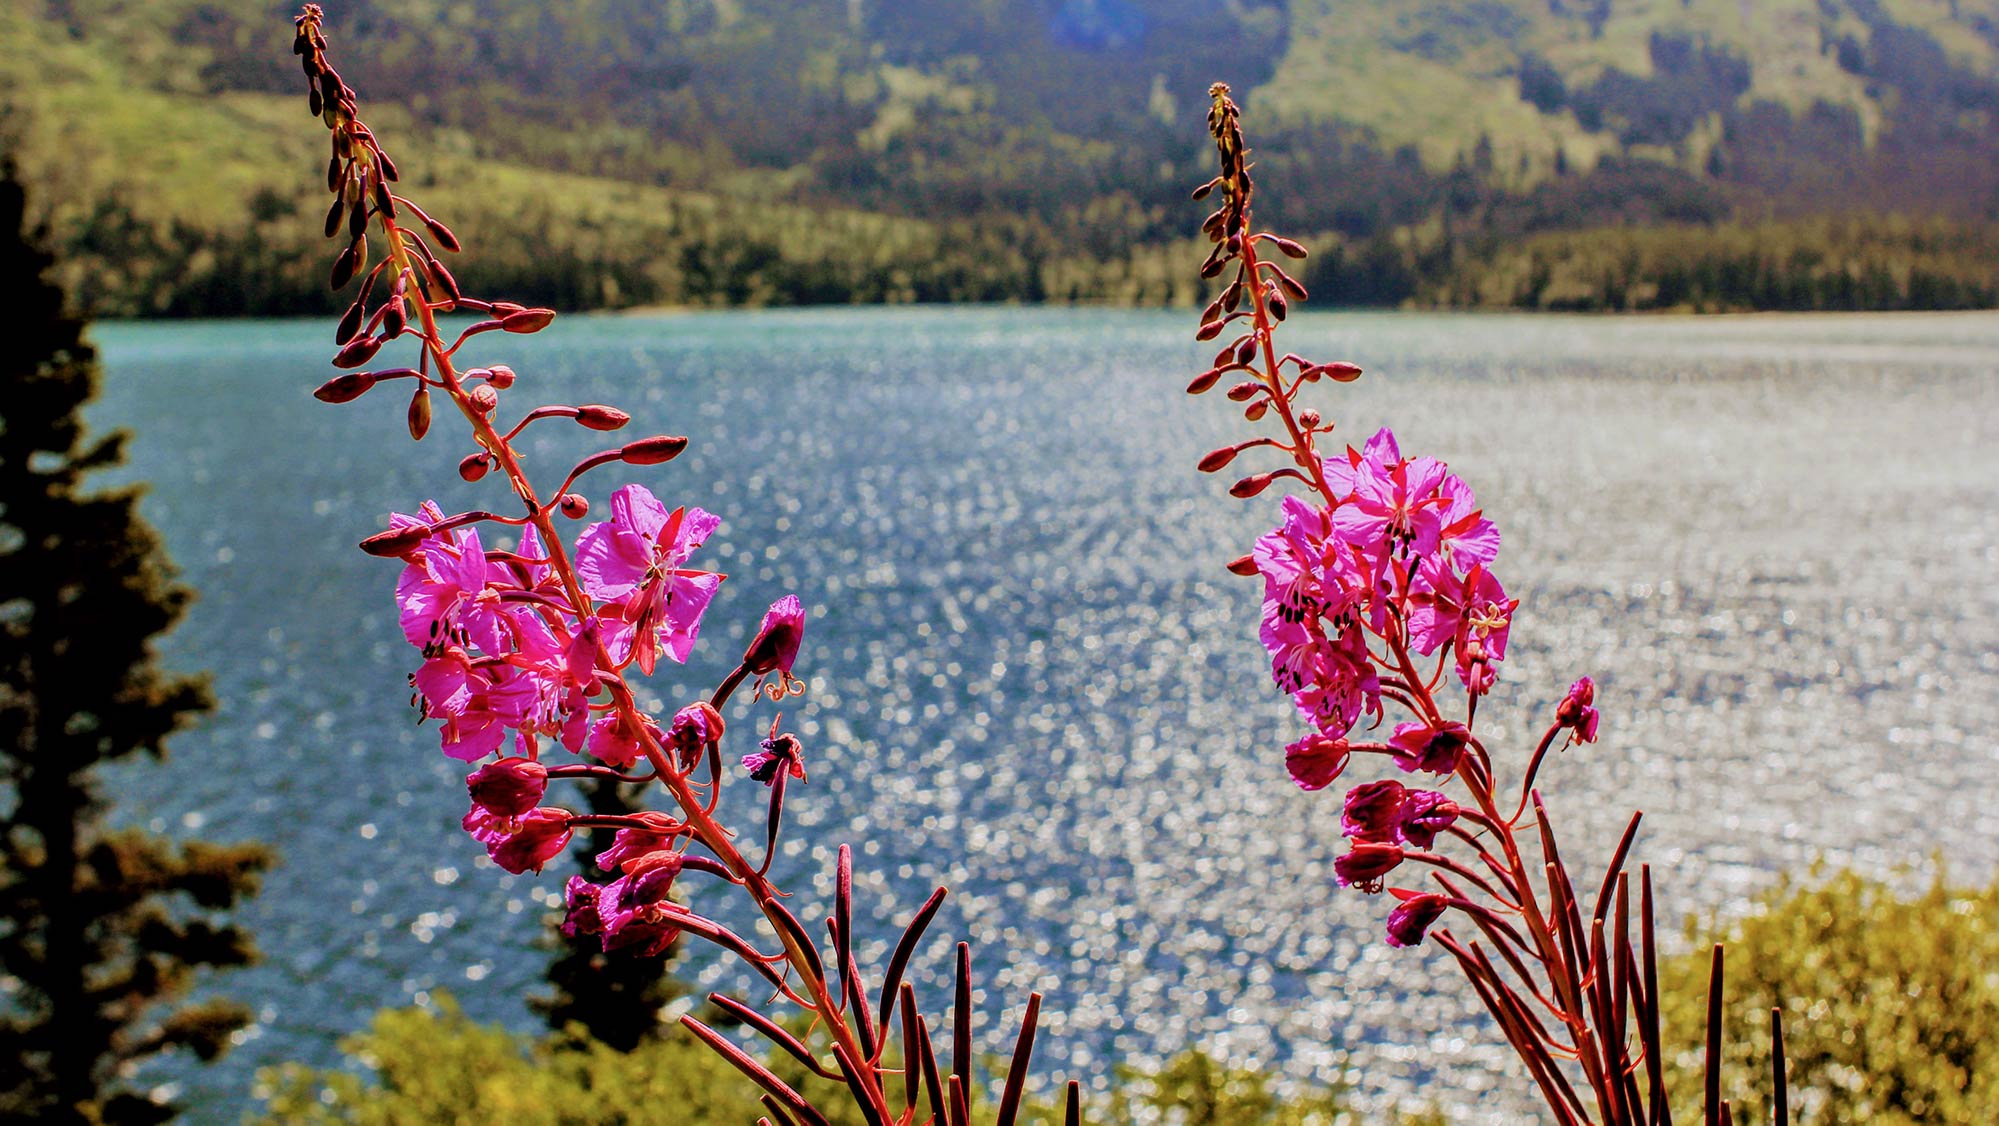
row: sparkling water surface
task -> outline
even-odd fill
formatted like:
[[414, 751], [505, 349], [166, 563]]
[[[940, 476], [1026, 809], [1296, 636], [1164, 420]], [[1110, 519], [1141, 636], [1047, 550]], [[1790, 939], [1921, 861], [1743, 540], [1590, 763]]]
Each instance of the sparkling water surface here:
[[[1280, 762], [1301, 721], [1270, 685], [1255, 634], [1259, 585], [1222, 569], [1276, 519], [1274, 494], [1243, 503], [1192, 468], [1201, 453], [1250, 433], [1231, 403], [1180, 391], [1207, 358], [1183, 313], [921, 308], [573, 318], [475, 354], [523, 373], [503, 413], [551, 400], [624, 405], [642, 432], [686, 432], [694, 445], [670, 466], [600, 471], [585, 490], [597, 508], [627, 479], [725, 517], [699, 561], [730, 573], [690, 666], [662, 666], [652, 694], [670, 709], [722, 676], [771, 599], [795, 590], [811, 612], [801, 666], [812, 692], [785, 712], [806, 744], [811, 782], [793, 793], [777, 875], [803, 919], [825, 915], [833, 847], [855, 843], [865, 959], [882, 959], [900, 924], [938, 882], [952, 888], [917, 984], [941, 1006], [950, 940], [974, 942], [984, 1037], [1010, 1036], [1030, 988], [1049, 995], [1035, 1072], [1105, 1083], [1113, 1061], [1149, 1062], [1191, 1043], [1296, 1077], [1353, 1078], [1365, 1106], [1440, 1104], [1466, 1122], [1516, 1117], [1532, 1104], [1508, 1054], [1441, 949], [1392, 950], [1380, 937], [1389, 903], [1334, 887], [1339, 797], [1298, 792]], [[1392, 424], [1406, 452], [1440, 455], [1470, 482], [1506, 537], [1497, 569], [1522, 604], [1499, 690], [1480, 710], [1480, 730], [1514, 778], [1555, 699], [1577, 674], [1598, 678], [1604, 738], [1541, 774], [1570, 857], [1605, 858], [1633, 807], [1647, 811], [1637, 855], [1661, 868], [1662, 918], [1725, 909], [1819, 858], [1880, 873], [1943, 853], [1953, 877], [1986, 880], [1999, 855], [1999, 314], [1604, 320], [1523, 316], [1323, 314], [1293, 316], [1283, 346], [1369, 370], [1314, 400], [1354, 443]], [[353, 550], [394, 508], [506, 506], [504, 485], [462, 485], [452, 469], [469, 448], [451, 424], [412, 446], [393, 390], [334, 408], [309, 398], [332, 351], [328, 324], [280, 321], [99, 326], [108, 379], [92, 423], [135, 427], [130, 474], [153, 484], [143, 509], [202, 598], [163, 649], [174, 666], [213, 670], [219, 711], [176, 741], [170, 763], [113, 775], [118, 816], [174, 834], [271, 841], [284, 859], [243, 915], [266, 957], [223, 982], [259, 1019], [220, 1065], [155, 1068], [205, 1121], [244, 1113], [255, 1068], [290, 1059], [326, 1066], [375, 1009], [454, 995], [474, 1017], [534, 1028], [524, 1004], [548, 957], [535, 943], [568, 870], [508, 877], [459, 831], [464, 773], [406, 707], [413, 659], [390, 604], [397, 567]], [[530, 430], [533, 460], [548, 481], [602, 438], [555, 421]], [[683, 971], [718, 989], [741, 975], [702, 952]], [[752, 827], [761, 787], [731, 785], [729, 816]], [[730, 709], [740, 754], [769, 707]]]

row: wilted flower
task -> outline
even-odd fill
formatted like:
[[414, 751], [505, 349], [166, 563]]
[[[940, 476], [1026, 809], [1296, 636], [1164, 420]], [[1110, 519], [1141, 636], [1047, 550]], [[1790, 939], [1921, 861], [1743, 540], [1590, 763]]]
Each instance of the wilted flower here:
[[1292, 778], [1300, 788], [1310, 791], [1322, 789], [1336, 779], [1345, 768], [1351, 756], [1345, 740], [1313, 732], [1286, 747], [1286, 766]]
[[1577, 740], [1584, 743], [1592, 743], [1596, 740], [1600, 714], [1594, 706], [1595, 687], [1592, 678], [1586, 675], [1574, 682], [1563, 701], [1558, 705], [1556, 716], [1558, 723], [1574, 732]]
[[1433, 893], [1417, 893], [1398, 888], [1390, 892], [1402, 902], [1390, 912], [1387, 922], [1387, 936], [1390, 944], [1397, 947], [1408, 947], [1420, 944], [1427, 930], [1447, 909], [1449, 902], [1444, 896]]
[[1425, 723], [1409, 722], [1398, 725], [1389, 741], [1397, 766], [1406, 771], [1426, 771], [1439, 774], [1449, 774], [1455, 771], [1469, 739], [1469, 730], [1461, 723], [1446, 721], [1434, 727]]
[[790, 777], [803, 781], [807, 777], [802, 762], [802, 748], [797, 738], [789, 733], [779, 733], [761, 742], [763, 750], [743, 757], [742, 764], [753, 780], [769, 785], [773, 784], [781, 770], [787, 770]]
[[547, 770], [539, 761], [509, 756], [483, 766], [467, 777], [467, 786], [472, 802], [497, 817], [506, 818], [519, 816], [536, 807], [547, 789]]
[[1381, 890], [1383, 877], [1401, 863], [1405, 855], [1402, 848], [1394, 844], [1361, 842], [1355, 844], [1349, 852], [1336, 858], [1334, 862], [1336, 876], [1340, 885], [1354, 887], [1365, 892], [1377, 892]]

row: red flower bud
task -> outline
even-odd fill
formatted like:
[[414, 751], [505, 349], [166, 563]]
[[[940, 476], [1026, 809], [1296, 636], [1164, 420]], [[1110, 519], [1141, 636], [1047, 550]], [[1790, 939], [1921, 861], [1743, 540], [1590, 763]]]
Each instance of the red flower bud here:
[[1363, 373], [1361, 368], [1349, 362], [1335, 362], [1319, 366], [1319, 373], [1339, 383], [1349, 383], [1358, 379]]
[[631, 417], [628, 413], [616, 408], [599, 404], [590, 404], [578, 408], [577, 421], [585, 427], [600, 431], [610, 431], [619, 429], [629, 423]]
[[579, 494], [571, 493], [564, 493], [559, 500], [559, 506], [564, 516], [570, 519], [580, 519], [587, 515], [589, 510], [589, 501]]
[[427, 387], [420, 384], [415, 392], [409, 405], [407, 419], [408, 428], [413, 440], [421, 440], [429, 429], [432, 418], [431, 403]]
[[425, 524], [381, 532], [366, 538], [358, 545], [364, 552], [378, 557], [393, 558], [403, 557], [415, 549], [431, 532], [431, 528]]
[[467, 396], [472, 406], [478, 411], [483, 414], [491, 413], [497, 407], [498, 393], [490, 384], [482, 384], [472, 389]]
[[468, 455], [459, 463], [458, 470], [460, 477], [469, 483], [477, 481], [484, 477], [491, 467], [488, 455], [482, 452]]
[[1226, 565], [1226, 569], [1236, 575], [1244, 577], [1252, 577], [1259, 573], [1252, 555], [1244, 555], [1236, 558]]
[[1197, 464], [1198, 471], [1205, 473], [1214, 473], [1227, 466], [1240, 453], [1240, 446], [1231, 446], [1216, 449], [1203, 456]]
[[554, 311], [546, 308], [534, 308], [508, 314], [502, 318], [501, 327], [504, 331], [523, 334], [536, 332], [547, 326], [555, 317]]
[[1208, 370], [1195, 377], [1187, 386], [1187, 394], [1201, 394], [1215, 386], [1222, 373], [1219, 367]]
[[1309, 251], [1303, 245], [1293, 240], [1273, 235], [1266, 235], [1266, 239], [1287, 256], [1296, 259], [1303, 259], [1307, 257]]
[[368, 335], [363, 335], [353, 339], [335, 355], [332, 361], [333, 366], [340, 368], [354, 368], [366, 363], [378, 352], [382, 344], [381, 338]]
[[1268, 487], [1274, 477], [1273, 473], [1259, 473], [1244, 478], [1232, 485], [1229, 491], [1232, 496], [1245, 499], [1258, 495]]
[[619, 450], [620, 459], [629, 464], [646, 465], [663, 463], [677, 457], [686, 447], [688, 440], [685, 436], [658, 435], [628, 443]]
[[1232, 386], [1227, 393], [1227, 398], [1233, 401], [1240, 402], [1248, 400], [1256, 394], [1263, 386], [1258, 380], [1246, 380]]
[[503, 390], [512, 386], [516, 379], [516, 373], [509, 367], [505, 365], [494, 365], [484, 377], [491, 386]]
[[351, 372], [334, 377], [323, 384], [312, 393], [322, 402], [333, 404], [349, 402], [361, 396], [373, 387], [378, 378], [374, 373], [362, 372]]

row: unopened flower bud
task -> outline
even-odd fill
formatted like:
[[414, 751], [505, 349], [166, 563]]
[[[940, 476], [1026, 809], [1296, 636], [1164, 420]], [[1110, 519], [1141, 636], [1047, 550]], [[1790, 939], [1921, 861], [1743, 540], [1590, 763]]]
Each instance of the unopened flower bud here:
[[503, 390], [511, 387], [516, 379], [516, 373], [507, 365], [494, 365], [484, 377], [491, 386]]
[[1363, 373], [1360, 367], [1349, 362], [1335, 362], [1319, 366], [1319, 370], [1322, 375], [1339, 383], [1349, 383], [1358, 379]]
[[533, 308], [511, 313], [502, 318], [501, 329], [511, 333], [533, 333], [546, 327], [555, 317], [554, 311], [546, 308]]
[[1245, 499], [1258, 495], [1268, 487], [1275, 475], [1267, 472], [1251, 475], [1240, 480], [1230, 487], [1229, 491], [1232, 496]]
[[629, 464], [646, 465], [663, 463], [676, 457], [685, 449], [688, 439], [683, 436], [659, 435], [628, 443], [619, 450], [620, 459]]
[[1253, 556], [1248, 554], [1238, 557], [1226, 565], [1226, 569], [1236, 575], [1244, 577], [1256, 576], [1259, 572]]
[[1309, 251], [1303, 245], [1293, 240], [1269, 234], [1266, 239], [1280, 251], [1289, 257], [1296, 259], [1303, 259], [1307, 257]]
[[1404, 852], [1398, 845], [1377, 843], [1357, 843], [1350, 852], [1335, 858], [1335, 872], [1339, 883], [1369, 893], [1380, 892], [1385, 875], [1399, 865], [1404, 858]]
[[373, 372], [351, 372], [334, 377], [323, 384], [312, 393], [320, 401], [332, 404], [344, 403], [354, 400], [372, 388], [378, 378]]
[[1218, 319], [1203, 323], [1197, 332], [1195, 339], [1199, 342], [1204, 342], [1213, 339], [1219, 335], [1225, 326], [1225, 322]]
[[589, 502], [585, 497], [574, 493], [564, 493], [559, 500], [559, 506], [564, 516], [570, 519], [580, 519], [587, 515], [589, 510]]
[[378, 352], [382, 344], [380, 338], [368, 335], [362, 335], [353, 339], [336, 354], [332, 361], [333, 366], [340, 368], [354, 368], [366, 363]]
[[1257, 349], [1257, 342], [1254, 336], [1245, 339], [1237, 346], [1234, 357], [1236, 364], [1247, 364], [1255, 357]]
[[468, 482], [478, 481], [486, 475], [491, 466], [488, 454], [482, 452], [469, 455], [459, 462], [458, 471], [462, 479]]
[[416, 548], [431, 532], [430, 526], [417, 525], [382, 532], [366, 538], [358, 545], [364, 552], [378, 557], [393, 558], [403, 557]]
[[1205, 473], [1217, 472], [1233, 461], [1240, 451], [1239, 446], [1230, 446], [1216, 449], [1203, 456], [1197, 464], [1198, 471]]
[[1245, 408], [1244, 415], [1245, 419], [1252, 422], [1260, 420], [1268, 410], [1270, 405], [1269, 400], [1262, 399], [1251, 403]]
[[547, 771], [541, 763], [527, 758], [507, 757], [486, 765], [466, 777], [471, 802], [501, 817], [516, 817], [536, 807], [546, 791]]
[[1215, 386], [1223, 372], [1218, 368], [1212, 368], [1195, 377], [1187, 386], [1187, 393], [1197, 395], [1205, 392]]
[[1303, 427], [1309, 430], [1316, 429], [1322, 421], [1322, 417], [1316, 409], [1306, 408], [1299, 413], [1298, 420]]
[[1227, 397], [1232, 401], [1241, 402], [1250, 399], [1262, 388], [1262, 384], [1254, 380], [1245, 380], [1232, 386], [1227, 393]]
[[498, 393], [490, 384], [483, 384], [474, 388], [469, 392], [467, 397], [474, 409], [483, 414], [491, 413], [497, 407]]
[[613, 431], [621, 428], [630, 422], [630, 415], [626, 412], [610, 406], [598, 404], [590, 404], [578, 408], [577, 421], [587, 428], [600, 431]]
[[420, 384], [413, 396], [409, 406], [407, 418], [408, 427], [413, 440], [421, 440], [429, 429], [432, 418], [431, 403], [427, 387]]

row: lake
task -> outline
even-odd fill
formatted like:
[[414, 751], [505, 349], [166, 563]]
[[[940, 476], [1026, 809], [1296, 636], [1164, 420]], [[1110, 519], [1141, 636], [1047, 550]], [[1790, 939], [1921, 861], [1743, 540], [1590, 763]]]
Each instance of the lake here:
[[[472, 357], [521, 371], [503, 414], [547, 401], [615, 403], [634, 413], [634, 431], [688, 433], [694, 445], [670, 466], [600, 470], [585, 491], [597, 506], [629, 479], [726, 521], [697, 559], [729, 574], [690, 666], [662, 665], [652, 695], [673, 707], [722, 676], [770, 600], [796, 591], [811, 612], [800, 668], [812, 690], [785, 715], [805, 739], [811, 782], [791, 795], [778, 874], [801, 918], [824, 917], [833, 847], [854, 841], [868, 959], [938, 882], [951, 888], [919, 987], [941, 998], [948, 939], [974, 941], [985, 1035], [1010, 1034], [1029, 988], [1049, 994], [1035, 1072], [1106, 1082], [1112, 1061], [1150, 1061], [1192, 1042], [1303, 1079], [1352, 1074], [1367, 1105], [1437, 1100], [1473, 1121], [1522, 1105], [1512, 1060], [1443, 950], [1385, 945], [1386, 902], [1335, 888], [1338, 794], [1303, 795], [1284, 774], [1281, 747], [1301, 729], [1255, 641], [1259, 585], [1222, 569], [1275, 520], [1275, 494], [1238, 502], [1193, 462], [1250, 431], [1230, 403], [1181, 393], [1208, 354], [1181, 313], [972, 308], [566, 317], [537, 338], [501, 338]], [[1506, 538], [1496, 570], [1522, 601], [1500, 687], [1479, 716], [1502, 773], [1516, 777], [1547, 710], [1579, 673], [1598, 678], [1603, 741], [1554, 760], [1540, 778], [1570, 856], [1603, 860], [1633, 806], [1648, 813], [1636, 856], [1660, 868], [1663, 930], [1689, 911], [1741, 910], [1748, 896], [1819, 859], [1883, 874], [1942, 854], [1958, 881], [1990, 879], [1999, 848], [1999, 314], [1666, 319], [1332, 313], [1294, 315], [1281, 343], [1316, 359], [1352, 359], [1369, 375], [1313, 400], [1354, 444], [1392, 424], [1406, 453], [1440, 456], [1471, 483]], [[121, 770], [111, 786], [120, 818], [174, 834], [270, 841], [284, 858], [243, 916], [265, 957], [221, 986], [257, 1009], [259, 1022], [219, 1066], [157, 1068], [204, 1121], [242, 1114], [255, 1068], [290, 1059], [326, 1066], [375, 1009], [454, 995], [473, 1016], [524, 1028], [546, 956], [535, 944], [568, 870], [507, 877], [460, 830], [464, 773], [406, 707], [412, 658], [391, 607], [397, 567], [352, 546], [422, 500], [505, 509], [503, 484], [463, 485], [452, 469], [469, 447], [451, 424], [412, 446], [393, 391], [332, 408], [308, 395], [330, 373], [331, 323], [269, 321], [98, 326], [108, 377], [90, 421], [136, 429], [129, 475], [152, 483], [143, 509], [202, 598], [163, 649], [175, 667], [212, 669], [221, 707], [160, 766]], [[600, 444], [572, 425], [538, 423], [528, 448], [545, 479]], [[717, 988], [741, 979], [702, 951], [683, 970]], [[734, 784], [728, 809], [745, 826], [761, 788]]]

